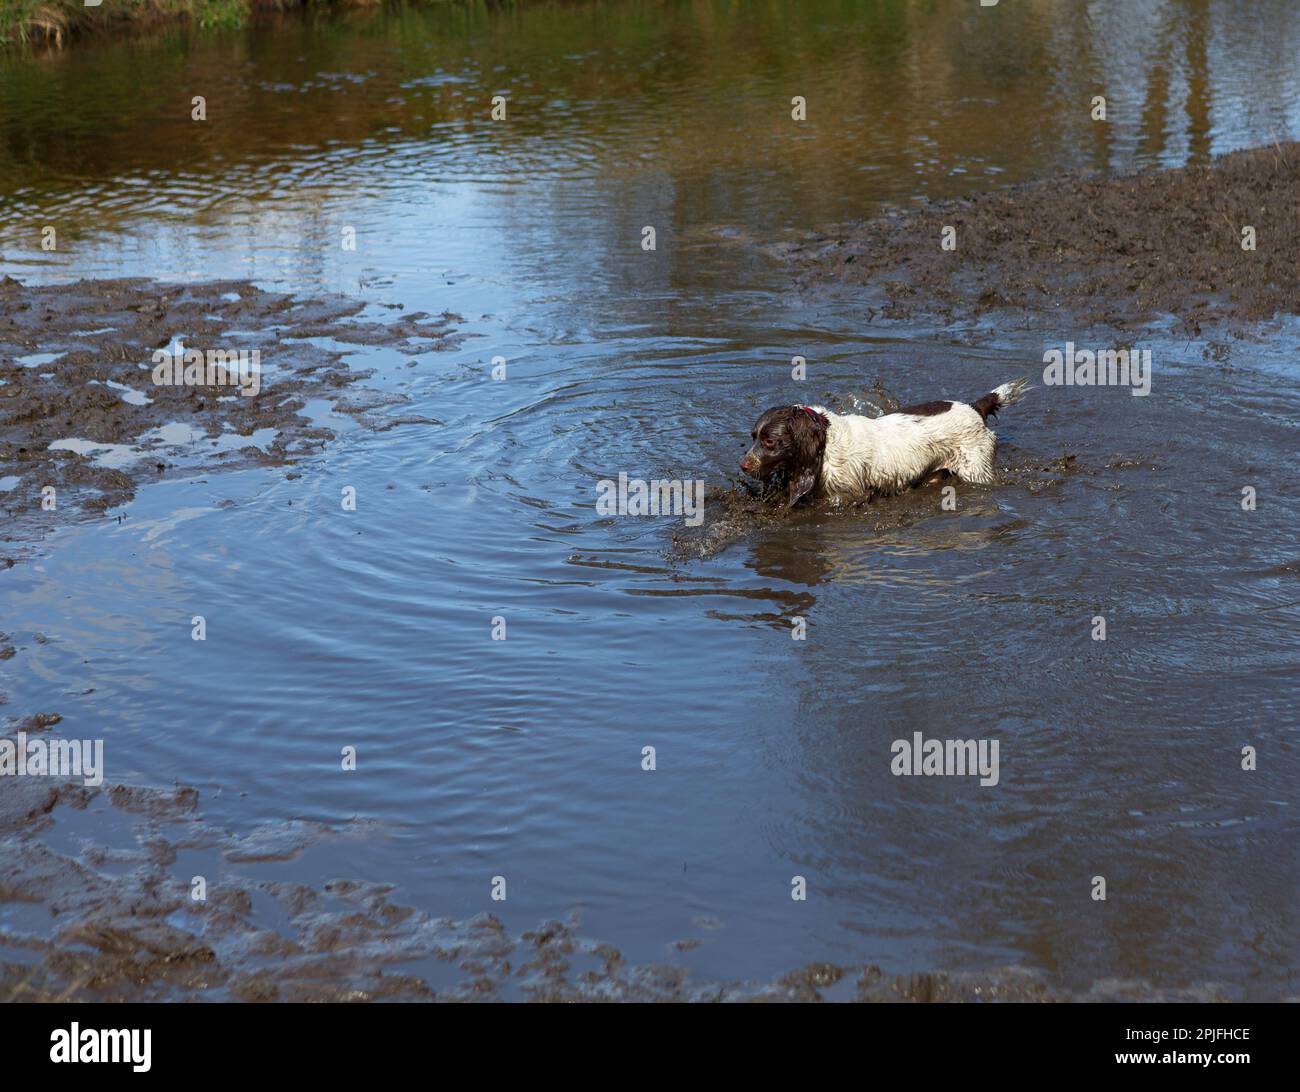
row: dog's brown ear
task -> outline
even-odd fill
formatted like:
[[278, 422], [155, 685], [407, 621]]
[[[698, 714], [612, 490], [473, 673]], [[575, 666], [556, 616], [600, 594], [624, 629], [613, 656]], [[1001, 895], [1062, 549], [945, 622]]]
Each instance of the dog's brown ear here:
[[789, 471], [788, 507], [792, 507], [804, 496], [814, 489], [820, 472], [825, 443], [826, 429], [825, 419], [799, 407], [790, 426], [793, 456]]

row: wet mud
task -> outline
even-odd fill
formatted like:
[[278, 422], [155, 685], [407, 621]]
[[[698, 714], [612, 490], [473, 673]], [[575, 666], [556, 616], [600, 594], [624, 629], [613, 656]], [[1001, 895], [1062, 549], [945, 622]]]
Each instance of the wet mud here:
[[[116, 785], [99, 788], [36, 777], [16, 777], [0, 782], [0, 850], [7, 864], [0, 879], [0, 903], [23, 905], [20, 924], [0, 934], [0, 1002], [209, 1000], [246, 1001], [822, 1002], [1053, 1002], [1135, 1000], [1208, 1001], [1233, 999], [1215, 985], [1165, 992], [1143, 982], [1099, 981], [1086, 994], [1061, 992], [1032, 970], [1012, 966], [979, 973], [891, 974], [876, 966], [809, 965], [765, 983], [696, 981], [680, 964], [632, 965], [611, 945], [584, 935], [577, 916], [514, 934], [489, 911], [459, 922], [403, 904], [392, 885], [339, 879], [315, 888], [294, 881], [258, 879], [228, 873], [212, 878], [197, 899], [193, 876], [181, 872], [180, 853], [208, 850], [232, 867], [242, 862], [288, 861], [330, 839], [375, 837], [370, 825], [278, 824], [238, 838], [203, 821], [197, 790]], [[56, 846], [55, 826], [95, 831], [74, 853]], [[124, 818], [129, 833], [107, 842], [100, 832]], [[690, 950], [700, 941], [683, 937], [671, 949]]]
[[[1207, 322], [1243, 331], [1278, 314], [1300, 314], [1300, 282], [1293, 257], [1300, 251], [1300, 144], [1287, 142], [1229, 154], [1206, 164], [1112, 178], [1064, 176], [905, 209], [783, 248], [804, 287], [833, 284], [867, 288], [868, 318], [900, 319], [937, 314], [950, 320], [991, 312], [1014, 311], [1067, 316], [1079, 322], [1124, 330], [1162, 316], [1175, 316], [1177, 328], [1194, 337]], [[955, 248], [942, 249], [944, 228], [955, 228]], [[1246, 228], [1254, 229], [1254, 249], [1243, 248]]]
[[[280, 822], [238, 836], [205, 821], [195, 788], [64, 782], [42, 777], [0, 779], [0, 903], [24, 910], [0, 936], [0, 1000], [462, 1001], [887, 1002], [1227, 1001], [1238, 991], [1212, 983], [1166, 991], [1145, 981], [1105, 980], [1075, 994], [1020, 966], [966, 973], [897, 974], [874, 966], [810, 965], [768, 982], [700, 982], [678, 963], [630, 964], [616, 947], [585, 935], [578, 917], [514, 933], [489, 912], [459, 922], [407, 904], [393, 885], [342, 879], [319, 886], [239, 875], [239, 865], [292, 861], [317, 845], [382, 836], [374, 823]], [[370, 429], [439, 424], [434, 418], [400, 413], [400, 397], [359, 386], [368, 374], [347, 367], [345, 345], [391, 346], [412, 357], [455, 343], [454, 316], [400, 315], [378, 322], [350, 298], [302, 299], [231, 281], [189, 287], [123, 279], [35, 289], [6, 279], [0, 286], [0, 496], [12, 552], [68, 519], [101, 518], [155, 478], [253, 466], [289, 466], [321, 451], [334, 432], [304, 411], [318, 397]], [[1202, 322], [1254, 323], [1279, 311], [1296, 312], [1297, 146], [1287, 145], [1227, 157], [1210, 166], [1109, 181], [1066, 179], [900, 213], [790, 251], [803, 283], [859, 285], [880, 293], [883, 316], [964, 315], [1015, 307], [1124, 327], [1166, 312], [1193, 330]], [[841, 509], [808, 504], [787, 512], [778, 497], [737, 479], [709, 484], [710, 519], [673, 537], [671, 560], [708, 558], [746, 537], [803, 523], [849, 519], [864, 537], [909, 530], [939, 515], [940, 485]], [[150, 382], [150, 354], [181, 337], [190, 346], [259, 349], [268, 369], [260, 395]], [[1034, 453], [1000, 442], [996, 486], [962, 489], [969, 506], [1000, 489], [1036, 493], [1059, 488], [1072, 478], [1143, 472], [1141, 460], [1088, 461], [1071, 453]], [[0, 738], [57, 735], [59, 712], [7, 709], [0, 694]], [[899, 408], [899, 399], [878, 384], [872, 391], [828, 403], [844, 411], [880, 414]], [[181, 861], [192, 851], [223, 862], [200, 900]], [[958, 228], [958, 251], [942, 252], [937, 242], [946, 223]], [[1260, 247], [1242, 252], [1237, 224], [1255, 226]], [[0, 632], [0, 662], [16, 656], [14, 639]], [[689, 952], [700, 941], [679, 936], [664, 951]], [[58, 509], [42, 510], [42, 489], [56, 489]], [[83, 441], [82, 451], [50, 447], [65, 440]]]
[[[438, 425], [438, 420], [379, 411], [404, 401], [403, 397], [354, 386], [373, 373], [347, 366], [348, 346], [385, 346], [414, 358], [457, 344], [453, 315], [396, 314], [382, 322], [362, 315], [367, 303], [342, 296], [307, 298], [263, 290], [240, 280], [180, 286], [139, 279], [84, 280], [71, 285], [29, 286], [7, 277], [0, 284], [0, 508], [5, 514], [4, 542], [24, 543], [70, 519], [99, 516], [130, 501], [141, 483], [165, 477], [259, 465], [286, 466], [319, 451], [336, 432], [307, 413], [309, 402], [320, 398], [364, 427], [386, 429], [401, 424]], [[181, 349], [258, 353], [259, 371], [256, 394], [250, 380], [240, 387], [238, 367], [217, 368], [214, 384], [155, 383], [154, 352]]]

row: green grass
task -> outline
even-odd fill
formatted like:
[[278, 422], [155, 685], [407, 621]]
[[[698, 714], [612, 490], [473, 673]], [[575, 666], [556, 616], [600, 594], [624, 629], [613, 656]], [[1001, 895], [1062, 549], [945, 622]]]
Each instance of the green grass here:
[[191, 20], [204, 27], [233, 27], [243, 25], [255, 10], [277, 10], [308, 5], [373, 6], [385, 0], [103, 0], [99, 6], [89, 7], [81, 0], [0, 0], [0, 44], [41, 43], [61, 46], [69, 39], [87, 32], [185, 19]]

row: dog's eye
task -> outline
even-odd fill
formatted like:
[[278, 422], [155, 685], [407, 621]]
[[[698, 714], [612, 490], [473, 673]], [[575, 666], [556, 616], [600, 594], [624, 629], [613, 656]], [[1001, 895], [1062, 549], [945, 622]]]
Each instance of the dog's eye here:
[[770, 449], [774, 447], [775, 443], [773, 439], [769, 437], [765, 437], [762, 439], [762, 443], [765, 448]]

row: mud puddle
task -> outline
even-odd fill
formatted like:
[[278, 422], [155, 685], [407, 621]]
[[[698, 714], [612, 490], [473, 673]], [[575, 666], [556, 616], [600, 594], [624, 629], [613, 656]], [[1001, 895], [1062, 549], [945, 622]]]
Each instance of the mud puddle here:
[[382, 430], [405, 424], [438, 426], [436, 418], [387, 411], [405, 400], [402, 396], [355, 386], [374, 372], [349, 368], [348, 353], [362, 347], [387, 347], [412, 359], [457, 345], [453, 314], [395, 313], [381, 321], [361, 313], [372, 305], [342, 296], [310, 298], [260, 289], [242, 280], [173, 285], [138, 279], [86, 280], [66, 285], [28, 286], [8, 277], [0, 282], [0, 503], [6, 515], [5, 540], [26, 543], [66, 521], [105, 513], [130, 501], [142, 483], [170, 476], [253, 466], [286, 466], [320, 451], [339, 426], [324, 423], [330, 412], [349, 415], [360, 426]]
[[[779, 530], [790, 531], [828, 521], [844, 522], [869, 541], [872, 535], [886, 536], [915, 527], [943, 514], [943, 483], [961, 490], [963, 508], [996, 512], [995, 498], [999, 490], [1010, 486], [1032, 495], [1063, 485], [1068, 478], [1124, 468], [1121, 462], [1111, 462], [1100, 468], [1080, 463], [1077, 454], [1065, 453], [1053, 458], [1020, 449], [1000, 439], [997, 450], [998, 481], [992, 486], [975, 486], [957, 481], [920, 485], [900, 495], [835, 505], [822, 501], [803, 501], [792, 510], [787, 507], [783, 481], [772, 481], [761, 485], [739, 475], [708, 488], [710, 517], [698, 528], [683, 527], [673, 532], [665, 559], [674, 564], [713, 558], [734, 544]], [[878, 378], [871, 388], [860, 393], [814, 400], [841, 414], [858, 414], [874, 418], [897, 412], [906, 402]]]
[[[7, 864], [0, 882], [0, 1000], [25, 1002], [90, 1001], [420, 1001], [867, 1002], [1230, 1000], [1230, 992], [1212, 984], [1179, 990], [1159, 990], [1144, 982], [1101, 981], [1085, 994], [1062, 992], [1033, 970], [1012, 966], [983, 972], [892, 975], [875, 965], [810, 964], [766, 983], [694, 981], [685, 967], [669, 963], [632, 966], [615, 946], [584, 935], [578, 914], [513, 934], [489, 911], [458, 922], [401, 903], [392, 885], [339, 878], [319, 886], [240, 873], [241, 866], [289, 862], [316, 846], [342, 839], [371, 839], [384, 836], [373, 824], [276, 823], [237, 838], [205, 822], [193, 787], [96, 786], [39, 777], [6, 778], [0, 801], [0, 849]], [[57, 719], [10, 724], [0, 741], [18, 743], [18, 731], [40, 733]], [[684, 951], [700, 943], [687, 937], [674, 946]]]

